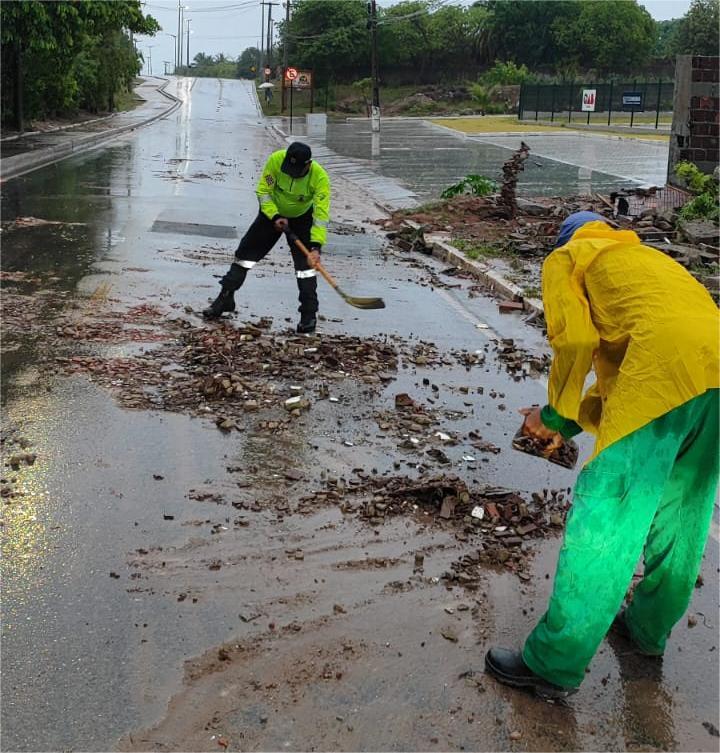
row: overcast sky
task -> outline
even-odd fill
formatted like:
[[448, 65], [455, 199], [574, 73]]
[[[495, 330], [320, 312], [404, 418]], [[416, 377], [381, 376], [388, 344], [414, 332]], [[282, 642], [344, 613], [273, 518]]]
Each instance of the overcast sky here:
[[[247, 46], [259, 46], [261, 18], [260, 0], [182, 0], [187, 9], [184, 17], [190, 20], [190, 60], [199, 52], [215, 55], [222, 52], [235, 59]], [[136, 38], [138, 47], [144, 54], [146, 62], [144, 72], [148, 73], [147, 60], [152, 56], [152, 66], [154, 75], [162, 75], [165, 67], [163, 61], [168, 61], [168, 71], [172, 71], [175, 58], [175, 40], [169, 35], [178, 33], [177, 0], [149, 0], [143, 3], [145, 11], [157, 19], [163, 30], [154, 38], [140, 36]], [[690, 4], [690, 0], [646, 0], [642, 3], [656, 20], [662, 20], [680, 17], [685, 14]], [[272, 7], [273, 19], [281, 18], [285, 13], [283, 0], [271, 0], [277, 4]], [[183, 52], [183, 62], [187, 51], [186, 37], [184, 37]], [[377, 0], [383, 6], [394, 4], [388, 0]], [[469, 4], [470, 0], [466, 3], [461, 1], [457, 4]]]

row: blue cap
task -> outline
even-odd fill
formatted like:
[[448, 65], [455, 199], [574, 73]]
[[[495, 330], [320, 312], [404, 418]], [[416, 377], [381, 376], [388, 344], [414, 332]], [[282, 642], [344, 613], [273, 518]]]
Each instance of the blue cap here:
[[582, 211], [571, 214], [561, 223], [558, 236], [554, 246], [554, 249], [564, 245], [571, 240], [572, 236], [580, 227], [589, 222], [598, 221], [607, 222], [606, 218], [594, 212], [588, 211]]

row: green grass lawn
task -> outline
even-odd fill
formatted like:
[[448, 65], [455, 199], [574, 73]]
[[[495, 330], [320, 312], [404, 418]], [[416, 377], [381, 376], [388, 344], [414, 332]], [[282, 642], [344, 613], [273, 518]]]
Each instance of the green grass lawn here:
[[[519, 121], [516, 116], [497, 116], [489, 115], [482, 117], [458, 118], [434, 118], [431, 122], [468, 134], [491, 133], [561, 132], [573, 131], [572, 124], [566, 125], [545, 125], [531, 121]], [[670, 137], [666, 133], [650, 134], [636, 134], [623, 130], [607, 130], [594, 132], [576, 128], [577, 133], [591, 133], [616, 135], [628, 138], [659, 140], [666, 140]]]

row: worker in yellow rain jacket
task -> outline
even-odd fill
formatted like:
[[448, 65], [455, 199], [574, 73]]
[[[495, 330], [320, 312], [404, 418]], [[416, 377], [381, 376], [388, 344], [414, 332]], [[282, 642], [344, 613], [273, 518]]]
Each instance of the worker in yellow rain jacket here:
[[[244, 283], [248, 270], [268, 254], [285, 230], [291, 230], [310, 250], [314, 262], [319, 261], [321, 250], [326, 241], [330, 207], [330, 183], [326, 171], [312, 159], [310, 146], [295, 141], [288, 148], [272, 153], [266, 163], [256, 190], [259, 202], [259, 214], [240, 242], [229, 270], [221, 280], [222, 290], [216, 299], [203, 313], [206, 318], [216, 318], [227, 312], [235, 311], [234, 293]], [[316, 271], [301, 251], [292, 246], [291, 250], [299, 292], [300, 318], [297, 331], [301, 333], [315, 332], [318, 307]]]
[[[705, 288], [680, 265], [659, 251], [643, 245], [635, 232], [611, 229], [599, 214], [584, 212], [569, 216], [561, 226], [558, 243], [543, 265], [543, 298], [548, 335], [553, 352], [547, 407], [525, 410], [524, 432], [550, 443], [586, 430], [596, 435], [595, 451], [577, 479], [549, 607], [519, 652], [493, 647], [486, 656], [486, 669], [502, 683], [532, 689], [542, 697], [563, 697], [578, 688], [590, 661], [611, 625], [645, 655], [662, 656], [671, 629], [687, 609], [701, 564], [718, 484], [719, 311]], [[640, 556], [644, 558], [644, 573], [626, 610], [620, 610]], [[597, 380], [583, 396], [585, 379], [592, 368]]]

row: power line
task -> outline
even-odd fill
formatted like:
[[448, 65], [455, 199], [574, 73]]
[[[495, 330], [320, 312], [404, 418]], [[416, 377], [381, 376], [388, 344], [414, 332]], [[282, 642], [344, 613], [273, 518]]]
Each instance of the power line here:
[[[257, 4], [252, 0], [246, 0], [248, 1], [237, 4], [224, 6], [220, 6], [212, 8], [204, 8], [192, 9], [192, 13], [217, 12], [245, 9], [255, 6]], [[154, 4], [149, 2], [145, 4], [151, 8], [157, 10], [175, 11], [178, 8]]]

